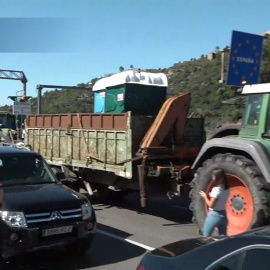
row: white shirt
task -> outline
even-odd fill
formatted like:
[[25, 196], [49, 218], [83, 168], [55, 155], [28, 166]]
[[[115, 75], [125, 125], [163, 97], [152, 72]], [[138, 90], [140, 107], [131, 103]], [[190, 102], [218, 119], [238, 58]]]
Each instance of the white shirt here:
[[221, 187], [214, 187], [211, 192], [210, 195], [210, 197], [214, 198], [218, 198], [217, 199], [213, 208], [208, 208], [211, 210], [221, 211], [226, 209], [226, 204], [229, 197], [230, 191], [230, 189], [223, 190]]

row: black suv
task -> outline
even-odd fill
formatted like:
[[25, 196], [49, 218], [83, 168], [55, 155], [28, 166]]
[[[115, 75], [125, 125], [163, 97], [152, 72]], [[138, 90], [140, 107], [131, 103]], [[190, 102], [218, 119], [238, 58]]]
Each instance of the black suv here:
[[5, 257], [13, 256], [25, 251], [29, 251], [56, 246], [63, 246], [69, 251], [78, 253], [86, 251], [90, 246], [96, 231], [96, 218], [94, 210], [86, 197], [63, 185], [51, 169], [44, 159], [37, 153], [26, 150], [20, 150], [12, 147], [4, 146], [0, 146], [0, 224], [1, 260]]

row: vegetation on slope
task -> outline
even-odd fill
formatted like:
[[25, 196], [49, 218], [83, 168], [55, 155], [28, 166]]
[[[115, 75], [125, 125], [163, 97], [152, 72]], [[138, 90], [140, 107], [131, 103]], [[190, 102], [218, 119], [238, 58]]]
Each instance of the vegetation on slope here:
[[[243, 104], [224, 104], [224, 101], [238, 96], [236, 87], [227, 86], [226, 83], [219, 83], [221, 76], [221, 53], [217, 46], [215, 53], [215, 57], [211, 61], [207, 59], [207, 56], [203, 55], [198, 59], [192, 59], [183, 63], [179, 62], [168, 68], [162, 69], [151, 69], [145, 70], [151, 72], [162, 72], [166, 74], [169, 82], [168, 93], [169, 97], [181, 92], [190, 92], [192, 100], [191, 105], [190, 112], [197, 116], [201, 116], [205, 117], [206, 130], [209, 136], [213, 132], [214, 128], [218, 125], [235, 122], [241, 118], [243, 108]], [[93, 112], [93, 93], [89, 90], [74, 90], [62, 89], [64, 90], [44, 91], [42, 98], [42, 112], [51, 114], [77, 112], [84, 113], [89, 112]], [[270, 82], [270, 40], [265, 40], [260, 79], [261, 83]], [[224, 77], [226, 82], [229, 55], [229, 50], [225, 50], [225, 70]], [[32, 108], [34, 114], [36, 111], [37, 99], [33, 97], [32, 102]], [[7, 110], [8, 106], [0, 107], [0, 110]], [[95, 78], [91, 81], [93, 85], [99, 78]], [[86, 87], [86, 84], [82, 83], [77, 85], [81, 87]], [[120, 69], [123, 71], [124, 69], [121, 65]]]

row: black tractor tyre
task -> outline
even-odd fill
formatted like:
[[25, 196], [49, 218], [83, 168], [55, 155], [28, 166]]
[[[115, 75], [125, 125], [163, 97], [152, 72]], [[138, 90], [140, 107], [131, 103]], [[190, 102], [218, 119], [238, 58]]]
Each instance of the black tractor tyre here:
[[[235, 223], [244, 224], [248, 229], [258, 227], [269, 223], [270, 207], [270, 188], [255, 162], [242, 156], [239, 156], [227, 153], [228, 154], [218, 154], [204, 162], [202, 167], [198, 169], [192, 182], [191, 183], [192, 188], [190, 193], [191, 201], [190, 208], [193, 213], [193, 221], [198, 227], [200, 234], [202, 232], [206, 216], [207, 216], [207, 209], [204, 200], [199, 194], [200, 189], [201, 190], [209, 193], [209, 189], [213, 184], [211, 178], [213, 170], [217, 168], [223, 168], [227, 176], [233, 176], [229, 184], [232, 187], [237, 188], [239, 182], [239, 187], [248, 190], [250, 195], [245, 197], [244, 195], [238, 194], [230, 195], [226, 210], [229, 221], [230, 219], [230, 215], [234, 215], [233, 219]], [[245, 214], [248, 213], [243, 211], [251, 211], [249, 214], [250, 217], [249, 224], [245, 224]], [[240, 230], [232, 230], [231, 236], [232, 235], [245, 232]], [[248, 206], [253, 203], [253, 208]]]

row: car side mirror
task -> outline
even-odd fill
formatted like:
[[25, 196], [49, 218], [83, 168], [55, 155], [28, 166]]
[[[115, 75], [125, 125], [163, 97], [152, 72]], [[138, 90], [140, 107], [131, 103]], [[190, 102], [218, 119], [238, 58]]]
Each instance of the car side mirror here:
[[66, 178], [64, 173], [59, 171], [55, 173], [56, 178], [60, 181], [65, 179]]

